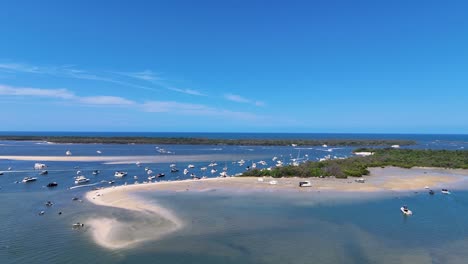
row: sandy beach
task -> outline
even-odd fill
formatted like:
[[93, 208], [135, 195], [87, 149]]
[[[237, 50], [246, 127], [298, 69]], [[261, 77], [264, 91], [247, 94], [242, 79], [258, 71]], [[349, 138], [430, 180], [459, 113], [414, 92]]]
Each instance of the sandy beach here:
[[[240, 194], [271, 192], [291, 192], [305, 195], [320, 192], [340, 192], [349, 194], [372, 193], [382, 193], [406, 191], [421, 191], [428, 187], [435, 190], [442, 188], [468, 188], [466, 181], [468, 174], [468, 170], [463, 170], [428, 168], [420, 168], [406, 169], [391, 167], [387, 168], [371, 168], [371, 175], [364, 177], [365, 183], [357, 183], [354, 178], [343, 179], [327, 178], [281, 178], [277, 179], [269, 178], [241, 177], [213, 178], [198, 180], [189, 180], [127, 185], [107, 188], [91, 191], [86, 194], [87, 200], [97, 205], [124, 209], [139, 213], [143, 217], [152, 217], [157, 216], [171, 223], [170, 227], [154, 233], [151, 237], [136, 237], [129, 239], [121, 239], [116, 241], [113, 237], [113, 228], [118, 228], [124, 224], [117, 219], [97, 218], [89, 219], [88, 223], [92, 226], [94, 240], [101, 246], [112, 249], [124, 248], [146, 240], [157, 240], [170, 233], [181, 229], [184, 225], [182, 220], [177, 217], [175, 213], [155, 203], [142, 200], [134, 193], [152, 191], [161, 191], [178, 193], [183, 192], [203, 192], [217, 191], [225, 193]], [[313, 187], [298, 187], [299, 181], [310, 180]], [[298, 200], [305, 196], [299, 195]], [[276, 181], [276, 184], [271, 184], [271, 181]]]
[[137, 162], [146, 163], [161, 163], [184, 162], [196, 162], [218, 160], [234, 161], [243, 158], [248, 158], [250, 159], [264, 157], [260, 155], [232, 154], [208, 154], [204, 155], [148, 155], [126, 156], [32, 156], [6, 155], [0, 156], [0, 160], [28, 161], [43, 162], [62, 162], [66, 161], [81, 162], [102, 162], [106, 164], [132, 164]]

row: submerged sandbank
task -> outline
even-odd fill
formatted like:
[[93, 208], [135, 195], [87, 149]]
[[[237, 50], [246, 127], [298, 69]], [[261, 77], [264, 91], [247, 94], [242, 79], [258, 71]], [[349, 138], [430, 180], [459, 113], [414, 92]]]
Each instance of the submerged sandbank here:
[[136, 245], [141, 242], [149, 240], [158, 240], [168, 234], [178, 230], [183, 227], [183, 223], [174, 213], [152, 201], [150, 204], [144, 201], [128, 192], [112, 192], [110, 188], [102, 190], [88, 192], [86, 195], [87, 200], [97, 205], [117, 208], [129, 210], [135, 213], [135, 217], [141, 222], [133, 221], [123, 221], [117, 218], [101, 217], [93, 217], [87, 220], [87, 224], [91, 226], [92, 234], [94, 241], [99, 245], [111, 249], [127, 248]]

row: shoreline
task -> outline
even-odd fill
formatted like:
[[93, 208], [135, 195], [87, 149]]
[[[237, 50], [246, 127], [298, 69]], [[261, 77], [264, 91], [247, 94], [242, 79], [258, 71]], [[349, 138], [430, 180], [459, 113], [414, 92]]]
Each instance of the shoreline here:
[[[183, 228], [184, 224], [175, 212], [165, 208], [154, 201], [146, 201], [139, 197], [137, 193], [159, 191], [163, 193], [171, 193], [175, 195], [181, 192], [204, 194], [216, 192], [224, 194], [239, 195], [278, 193], [285, 194], [297, 194], [297, 199], [309, 198], [326, 193], [332, 197], [351, 197], [369, 199], [378, 195], [383, 195], [396, 192], [401, 193], [407, 193], [411, 191], [425, 191], [426, 186], [437, 191], [442, 188], [468, 189], [468, 170], [456, 169], [422, 168], [405, 169], [393, 167], [373, 168], [370, 176], [364, 176], [365, 183], [354, 182], [356, 178], [341, 179], [333, 178], [274, 178], [264, 177], [262, 182], [256, 177], [244, 177], [210, 178], [198, 180], [184, 180], [115, 186], [86, 192], [85, 198], [95, 205], [122, 209], [137, 213], [139, 217], [143, 217], [152, 221], [159, 217], [173, 224], [170, 228], [159, 230], [153, 229], [151, 236], [135, 237], [129, 240], [121, 240], [115, 241], [113, 237], [114, 227], [125, 228], [125, 222], [121, 222], [115, 218], [96, 217], [88, 220], [93, 232], [93, 238], [98, 245], [111, 249], [119, 249], [131, 247], [141, 242], [160, 239], [167, 235]], [[312, 187], [298, 187], [298, 182], [307, 180], [312, 183]], [[276, 181], [276, 184], [270, 184], [270, 181]], [[373, 194], [368, 196], [363, 194]]]
[[234, 161], [243, 158], [248, 158], [252, 159], [257, 158], [264, 158], [266, 155], [252, 154], [205, 154], [203, 155], [147, 155], [125, 156], [51, 156], [34, 156], [6, 155], [0, 156], [0, 160], [26, 161], [45, 162], [102, 162], [105, 164], [133, 164], [137, 162], [146, 163], [162, 163], [185, 162], [200, 162], [216, 160]]

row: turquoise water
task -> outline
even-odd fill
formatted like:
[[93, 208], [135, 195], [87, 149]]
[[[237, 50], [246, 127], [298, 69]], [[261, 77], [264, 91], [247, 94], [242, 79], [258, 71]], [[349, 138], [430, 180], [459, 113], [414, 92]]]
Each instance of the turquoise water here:
[[[0, 160], [0, 171], [5, 171], [0, 180], [0, 263], [223, 263], [466, 263], [468, 243], [468, 192], [456, 191], [451, 195], [419, 193], [389, 193], [379, 197], [358, 195], [349, 197], [334, 193], [316, 193], [306, 196], [267, 193], [243, 195], [219, 192], [138, 194], [149, 202], [154, 201], [175, 212], [186, 224], [184, 228], [160, 240], [144, 242], [130, 249], [110, 250], [99, 246], [94, 242], [90, 228], [72, 230], [71, 223], [84, 222], [93, 217], [115, 218], [128, 224], [132, 232], [123, 232], [117, 235], [131, 236], [144, 233], [149, 236], [160, 227], [134, 213], [125, 210], [99, 207], [86, 202], [72, 201], [73, 197], [83, 198], [84, 193], [95, 187], [108, 186], [107, 181], [114, 180], [116, 185], [133, 182], [132, 175], [145, 176], [144, 167], [148, 166], [157, 173], [164, 172], [167, 180], [190, 178], [182, 173], [170, 174], [168, 164], [145, 164], [139, 168], [133, 164], [115, 165], [92, 162], [47, 162], [49, 172], [48, 176], [40, 176], [32, 168], [34, 161]], [[292, 157], [308, 154], [310, 159], [317, 159], [325, 155], [348, 156], [354, 147], [333, 148], [331, 152], [321, 147], [309, 147], [191, 146], [161, 146], [180, 155], [212, 155], [221, 167], [228, 166], [230, 172], [237, 173], [246, 169], [231, 162], [245, 155], [247, 163], [262, 159], [270, 161], [274, 155], [286, 160]], [[2, 141], [0, 145], [0, 155], [62, 155], [70, 148], [74, 155], [96, 155], [98, 149], [105, 155], [157, 155], [154, 145], [46, 144], [39, 142], [18, 142]], [[389, 135], [388, 138], [408, 138], [417, 140], [418, 144], [410, 148], [468, 149], [467, 135]], [[74, 189], [73, 177], [78, 169], [91, 179], [92, 186]], [[198, 168], [207, 165], [211, 160], [193, 162], [189, 160], [177, 164], [181, 170], [192, 163]], [[398, 209], [404, 204], [409, 205], [415, 214], [410, 217], [403, 217]], [[39, 181], [29, 184], [15, 183], [26, 176], [37, 176]], [[112, 174], [117, 170], [129, 171], [129, 177], [117, 180]], [[50, 181], [57, 181], [60, 185], [54, 189], [43, 187]], [[227, 160], [216, 160], [218, 154], [233, 155]], [[102, 171], [97, 177], [90, 174], [95, 168]], [[304, 138], [319, 138], [324, 135], [308, 134]], [[43, 204], [49, 200], [55, 203], [50, 209]], [[242, 136], [215, 134], [219, 137]], [[45, 215], [37, 215], [44, 209]]]
[[[86, 202], [82, 203], [65, 199], [57, 200], [66, 193], [49, 196], [58, 202], [42, 216], [33, 215], [31, 211], [39, 210], [42, 206], [38, 201], [40, 193], [2, 194], [1, 213], [2, 225], [0, 243], [0, 263], [7, 263], [166, 263], [466, 263], [468, 240], [468, 232], [466, 224], [468, 220], [468, 192], [458, 192], [448, 195], [437, 194], [430, 197], [426, 192], [399, 194], [394, 193], [383, 196], [354, 197], [330, 193], [318, 193], [311, 195], [257, 193], [246, 195], [223, 193], [188, 193], [139, 193], [148, 201], [155, 201], [172, 210], [186, 223], [185, 227], [161, 240], [145, 242], [129, 249], [109, 250], [96, 245], [93, 240], [89, 229], [77, 231], [71, 229], [70, 224], [89, 217], [115, 217], [130, 224], [138, 219], [138, 215], [124, 210], [98, 207]], [[404, 203], [409, 205], [415, 214], [409, 217], [402, 216], [398, 208]], [[60, 210], [64, 213], [59, 216], [56, 212]]]

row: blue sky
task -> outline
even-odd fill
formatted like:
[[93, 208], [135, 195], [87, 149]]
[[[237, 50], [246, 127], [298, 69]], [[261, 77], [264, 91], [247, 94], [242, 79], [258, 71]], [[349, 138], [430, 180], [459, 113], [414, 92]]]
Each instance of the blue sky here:
[[327, 1], [0, 1], [0, 123], [5, 131], [146, 131], [255, 132], [456, 133], [468, 133], [468, 2], [462, 1]]

